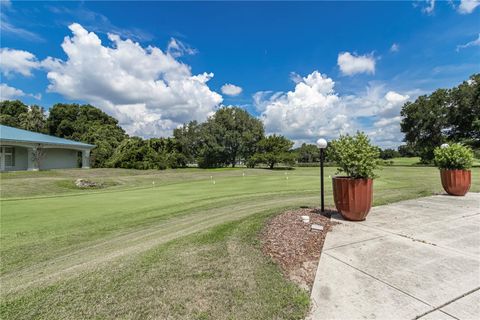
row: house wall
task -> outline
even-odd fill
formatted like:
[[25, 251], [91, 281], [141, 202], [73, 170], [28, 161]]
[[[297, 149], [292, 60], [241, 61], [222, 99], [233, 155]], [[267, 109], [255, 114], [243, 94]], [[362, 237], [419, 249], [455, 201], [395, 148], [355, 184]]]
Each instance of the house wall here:
[[7, 171], [16, 171], [27, 170], [28, 166], [28, 157], [27, 148], [19, 147], [14, 146], [14, 155], [15, 159], [14, 162], [14, 166], [5, 167], [4, 170]]
[[[71, 149], [42, 147], [43, 156], [40, 162], [40, 170], [56, 169], [79, 168], [79, 159], [80, 151]], [[11, 171], [34, 170], [35, 166], [32, 156], [32, 149], [36, 145], [28, 146], [14, 145], [10, 143], [4, 144], [0, 142], [0, 147], [14, 147], [14, 166], [5, 167], [5, 158], [0, 148], [0, 171]], [[89, 166], [89, 150], [83, 151], [83, 167], [88, 168]]]
[[49, 149], [51, 148], [44, 148], [44, 155], [40, 163], [40, 170], [54, 169], [77, 168], [79, 167], [78, 160], [78, 151], [76, 150], [55, 148]]
[[27, 148], [17, 147], [15, 147], [15, 166], [13, 170], [26, 170], [28, 167], [28, 155]]

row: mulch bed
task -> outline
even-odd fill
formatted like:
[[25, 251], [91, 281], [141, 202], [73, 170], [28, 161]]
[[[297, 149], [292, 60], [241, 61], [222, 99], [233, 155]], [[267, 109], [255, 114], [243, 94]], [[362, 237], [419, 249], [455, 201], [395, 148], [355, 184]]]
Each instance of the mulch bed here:
[[[319, 210], [308, 208], [299, 209], [287, 211], [274, 217], [268, 222], [261, 235], [263, 253], [271, 257], [274, 261], [280, 265], [285, 275], [300, 286], [305, 289], [310, 291], [312, 287], [323, 244], [327, 233], [335, 223], [328, 218], [319, 214]], [[311, 224], [317, 224], [323, 226], [323, 231], [315, 231], [311, 229]], [[300, 216], [310, 216], [310, 222], [305, 224]], [[336, 211], [326, 209], [326, 215], [336, 213]]]

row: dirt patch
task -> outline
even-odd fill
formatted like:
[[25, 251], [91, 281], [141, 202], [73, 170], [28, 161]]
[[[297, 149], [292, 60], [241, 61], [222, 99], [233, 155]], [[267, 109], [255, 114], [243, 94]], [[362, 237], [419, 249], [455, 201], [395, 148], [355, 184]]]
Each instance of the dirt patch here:
[[103, 184], [98, 182], [90, 181], [92, 180], [82, 179], [80, 178], [75, 180], [75, 186], [78, 188], [102, 188], [103, 186]]
[[[261, 236], [263, 252], [280, 265], [285, 275], [290, 279], [306, 290], [310, 291], [314, 281], [316, 270], [320, 257], [321, 252], [326, 235], [335, 223], [328, 218], [319, 214], [319, 210], [308, 208], [300, 208], [302, 209], [291, 210], [276, 216], [269, 221], [263, 231]], [[323, 227], [322, 231], [313, 230], [311, 225], [319, 225]], [[336, 213], [336, 211], [326, 209], [326, 215]], [[309, 216], [309, 222], [305, 223], [301, 216]]]

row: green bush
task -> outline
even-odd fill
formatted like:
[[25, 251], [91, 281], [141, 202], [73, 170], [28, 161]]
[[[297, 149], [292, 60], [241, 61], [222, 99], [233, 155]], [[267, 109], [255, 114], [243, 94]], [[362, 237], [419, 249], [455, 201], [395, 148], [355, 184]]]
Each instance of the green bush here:
[[445, 147], [439, 147], [435, 148], [434, 153], [434, 161], [436, 166], [441, 169], [459, 169], [463, 170], [471, 168], [473, 164], [474, 157], [473, 152], [470, 148], [457, 143], [455, 143]]
[[371, 144], [367, 135], [362, 132], [358, 132], [355, 136], [345, 135], [341, 135], [339, 139], [332, 141], [327, 151], [329, 159], [337, 163], [339, 173], [342, 172], [348, 176], [356, 179], [367, 178], [375, 178], [374, 171], [378, 166], [379, 149]]

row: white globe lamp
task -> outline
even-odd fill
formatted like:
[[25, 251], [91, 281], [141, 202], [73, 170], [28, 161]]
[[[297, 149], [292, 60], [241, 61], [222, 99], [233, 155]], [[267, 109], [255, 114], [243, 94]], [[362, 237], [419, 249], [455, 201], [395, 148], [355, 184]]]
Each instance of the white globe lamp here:
[[319, 139], [318, 139], [316, 143], [319, 148], [321, 149], [325, 149], [327, 147], [327, 143], [328, 144], [326, 140], [322, 138], [321, 138]]

